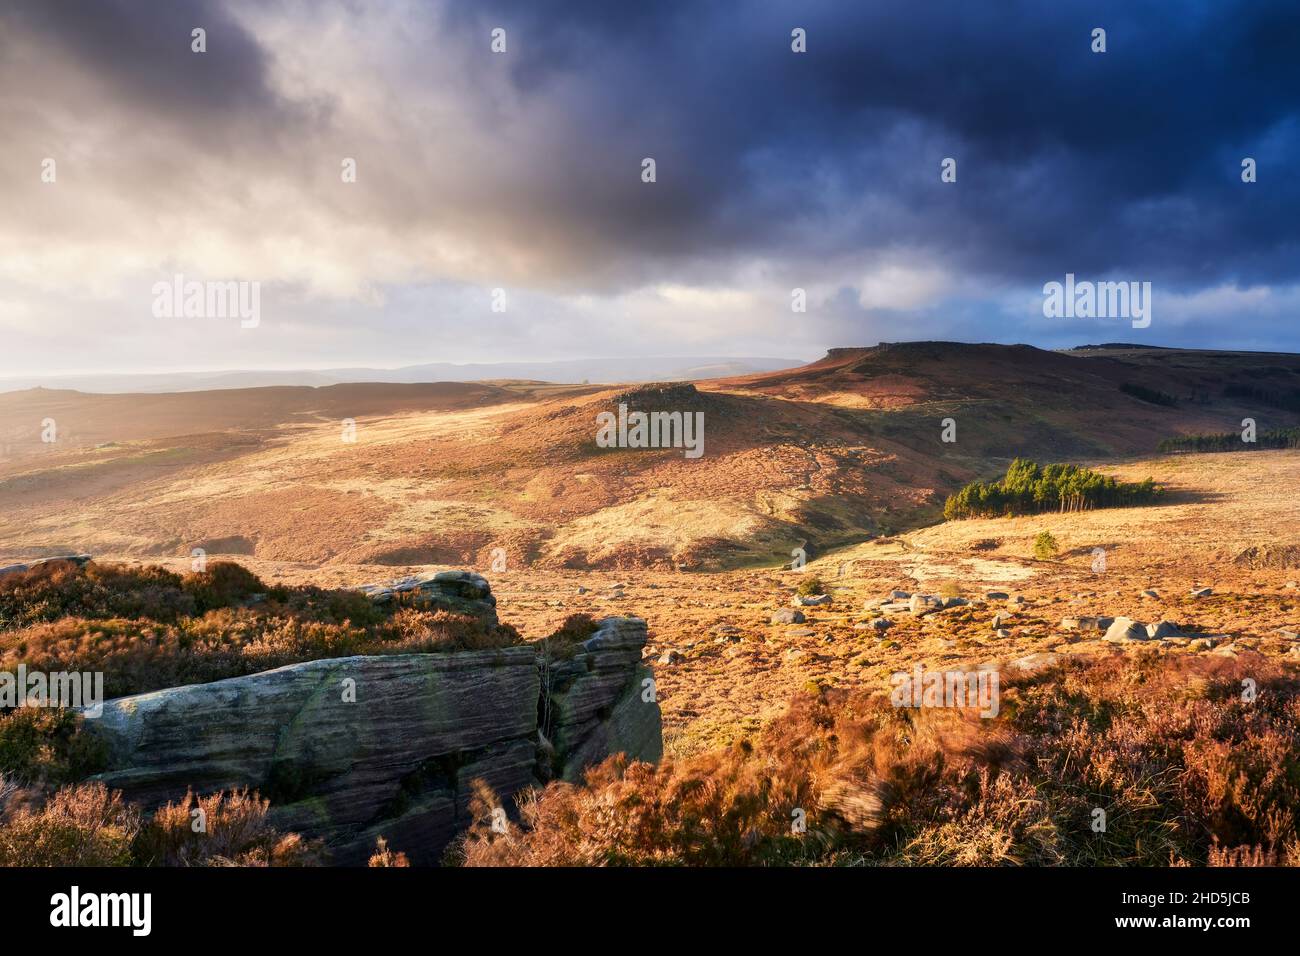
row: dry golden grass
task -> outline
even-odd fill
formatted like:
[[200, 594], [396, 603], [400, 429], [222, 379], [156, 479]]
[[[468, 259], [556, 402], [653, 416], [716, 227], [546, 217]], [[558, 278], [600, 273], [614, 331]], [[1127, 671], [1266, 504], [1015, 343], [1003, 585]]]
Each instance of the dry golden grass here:
[[[1300, 590], [1286, 585], [1300, 579], [1300, 569], [1239, 567], [1231, 560], [1248, 546], [1299, 541], [1289, 491], [1300, 482], [1300, 452], [1159, 457], [1105, 470], [1131, 480], [1150, 474], [1173, 489], [1170, 500], [1158, 506], [1021, 518], [953, 522], [845, 548], [811, 561], [801, 574], [781, 567], [706, 573], [657, 570], [571, 570], [518, 567], [494, 573], [485, 560], [476, 567], [492, 581], [502, 619], [530, 639], [551, 633], [571, 614], [635, 614], [650, 622], [650, 660], [671, 649], [683, 656], [681, 663], [655, 666], [668, 752], [680, 757], [727, 744], [760, 730], [811, 680], [841, 689], [887, 688], [890, 674], [918, 663], [950, 666], [1008, 660], [1039, 652], [1089, 656], [1121, 653], [1112, 645], [1060, 628], [1062, 617], [1127, 615], [1148, 622], [1168, 617], [1193, 634], [1223, 635], [1225, 644], [1300, 665], [1294, 642], [1278, 630], [1300, 631]], [[877, 614], [865, 605], [898, 588], [937, 593], [957, 587], [970, 599], [992, 589], [1024, 597], [1022, 606], [991, 602], [916, 619], [904, 613], [884, 635], [858, 628]], [[243, 559], [267, 581], [342, 586], [426, 569], [431, 566], [316, 565]], [[772, 612], [786, 606], [805, 578], [820, 577], [835, 603], [802, 609], [808, 623], [789, 627], [768, 624]], [[1049, 529], [1062, 545], [1058, 561], [1032, 559], [1034, 536]], [[1182, 645], [1144, 649], [1175, 658], [1194, 652]], [[1092, 571], [1094, 547], [1106, 548], [1106, 571]], [[999, 613], [1010, 636], [996, 637], [991, 621]], [[1214, 587], [1211, 597], [1190, 597], [1194, 584]], [[1154, 600], [1140, 594], [1153, 586], [1161, 596]]]

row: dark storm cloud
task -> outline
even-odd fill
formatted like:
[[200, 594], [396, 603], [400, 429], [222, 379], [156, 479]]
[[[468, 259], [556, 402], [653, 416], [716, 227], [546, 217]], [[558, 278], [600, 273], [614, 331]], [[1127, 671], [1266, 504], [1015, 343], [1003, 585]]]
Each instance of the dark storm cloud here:
[[[1300, 186], [1287, 170], [1300, 139], [1300, 9], [1290, 2], [1136, 4], [927, 3], [912, 1], [863, 4], [550, 3], [454, 6], [449, 23], [473, 22], [475, 35], [502, 24], [512, 36], [510, 67], [519, 88], [545, 99], [563, 75], [578, 74], [597, 91], [597, 108], [574, 120], [594, 158], [579, 178], [590, 201], [564, 192], [566, 207], [609, 240], [657, 255], [693, 255], [719, 249], [801, 257], [803, 242], [817, 249], [819, 229], [844, 252], [846, 242], [868, 250], [900, 245], [929, 248], [957, 267], [1025, 281], [1061, 271], [1129, 270], [1175, 282], [1274, 281], [1294, 279]], [[660, 160], [660, 190], [654, 193], [614, 180], [640, 147]], [[938, 183], [939, 161], [949, 155], [960, 162], [956, 187]], [[1259, 183], [1240, 183], [1240, 160], [1249, 154], [1261, 162]], [[856, 201], [883, 196], [887, 218], [855, 212]], [[789, 30], [807, 28], [809, 53], [790, 54]], [[1090, 30], [1107, 29], [1108, 53], [1090, 52]]]
[[[412, 359], [399, 344], [413, 327], [461, 360], [497, 359], [503, 341], [525, 356], [646, 351], [813, 355], [826, 346], [921, 337], [1066, 344], [1122, 338], [1114, 322], [1045, 320], [1040, 288], [1065, 274], [1153, 282], [1156, 320], [1144, 342], [1300, 348], [1296, 156], [1300, 135], [1300, 10], [1292, 0], [1160, 3], [888, 0], [820, 2], [673, 0], [427, 0], [106, 0], [99, 2], [0, 1], [0, 290], [0, 328], [21, 330], [7, 359], [24, 367], [294, 364], [309, 340], [322, 362], [398, 364]], [[265, 282], [269, 316], [257, 336], [222, 338], [201, 325], [158, 326], [144, 292], [174, 273]], [[493, 287], [510, 288], [510, 314], [484, 314]], [[807, 288], [809, 311], [792, 320], [791, 288]], [[45, 157], [59, 160], [57, 188], [37, 178]], [[1259, 182], [1241, 183], [1242, 157], [1259, 160]], [[189, 52], [193, 27], [208, 30], [208, 53]], [[791, 28], [807, 29], [808, 53], [790, 52]], [[490, 52], [492, 28], [507, 29], [508, 54]], [[958, 160], [957, 184], [939, 181], [944, 157]], [[1107, 30], [1107, 53], [1090, 52], [1092, 28]], [[658, 182], [641, 183], [642, 158], [656, 159]], [[340, 181], [343, 158], [357, 159], [357, 183]]]
[[[210, 123], [224, 115], [262, 109], [277, 102], [267, 89], [267, 56], [256, 40], [234, 21], [219, 0], [102, 0], [64, 3], [45, 0], [6, 0], [0, 18], [16, 41], [50, 44], [68, 62], [90, 72], [123, 102], [146, 104], [151, 111], [164, 114], [200, 114]], [[201, 57], [190, 50], [191, 31], [198, 26], [206, 30], [209, 50]]]
[[[467, 64], [457, 108], [490, 124], [500, 95], [488, 81], [504, 70], [516, 95], [550, 121], [549, 129], [473, 182], [428, 179], [424, 195], [410, 171], [392, 170], [393, 188], [371, 210], [400, 225], [432, 218], [471, 219], [491, 234], [544, 233], [558, 282], [610, 292], [674, 275], [705, 282], [711, 273], [759, 257], [800, 268], [855, 257], [860, 266], [898, 248], [928, 254], [951, 271], [1003, 281], [1036, 282], [1063, 272], [1126, 272], [1178, 284], [1275, 282], [1294, 278], [1300, 186], [1286, 166], [1300, 141], [1300, 9], [1291, 2], [1183, 3], [1176, 5], [919, 2], [817, 3], [602, 2], [597, 0], [412, 4], [402, 29], [426, 40], [430, 58], [453, 52]], [[117, 101], [155, 120], [172, 117], [198, 142], [228, 136], [227, 124], [258, 126], [279, 140], [287, 127], [330, 122], [321, 102], [286, 104], [268, 82], [270, 51], [218, 1], [66, 3], [20, 0], [1, 14], [16, 33], [52, 45], [111, 89]], [[298, 41], [308, 45], [320, 23], [312, 6], [272, 5], [299, 19]], [[509, 56], [487, 55], [487, 32], [496, 25], [509, 31]], [[193, 57], [186, 38], [195, 24], [209, 32], [209, 54]], [[1244, 188], [1239, 163], [1247, 154], [1261, 161], [1260, 182]], [[637, 177], [643, 156], [657, 159], [660, 180], [649, 190]], [[437, 90], [417, 70], [407, 80], [412, 103]], [[960, 164], [956, 186], [939, 183], [939, 162], [950, 155]], [[808, 54], [791, 54], [789, 33], [795, 25], [808, 30]], [[1094, 55], [1088, 46], [1094, 25], [1108, 30], [1108, 53]], [[455, 164], [458, 140], [452, 137], [439, 146]], [[374, 7], [343, 5], [361, 22]]]

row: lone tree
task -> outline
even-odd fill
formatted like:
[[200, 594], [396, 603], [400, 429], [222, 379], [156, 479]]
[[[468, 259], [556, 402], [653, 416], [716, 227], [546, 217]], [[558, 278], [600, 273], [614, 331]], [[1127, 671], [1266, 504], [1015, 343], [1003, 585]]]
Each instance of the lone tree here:
[[1039, 533], [1035, 539], [1033, 551], [1036, 560], [1048, 560], [1055, 557], [1059, 552], [1059, 546], [1057, 541], [1049, 531], [1044, 530]]

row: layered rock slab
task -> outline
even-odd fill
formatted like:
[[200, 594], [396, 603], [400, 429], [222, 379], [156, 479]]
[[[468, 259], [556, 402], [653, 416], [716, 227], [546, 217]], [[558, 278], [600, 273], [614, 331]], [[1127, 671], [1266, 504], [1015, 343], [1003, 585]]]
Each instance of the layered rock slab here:
[[[189, 788], [200, 794], [249, 786], [271, 801], [271, 820], [280, 828], [324, 840], [335, 864], [364, 864], [380, 835], [418, 864], [436, 864], [447, 844], [470, 823], [468, 808], [476, 778], [484, 781], [508, 810], [519, 791], [557, 777], [576, 782], [586, 768], [615, 752], [654, 762], [662, 755], [661, 718], [649, 669], [640, 664], [648, 630], [639, 618], [607, 618], [563, 660], [553, 662], [532, 645], [450, 653], [361, 656], [311, 661], [205, 684], [176, 687], [106, 702], [101, 717], [85, 724], [107, 744], [109, 768], [96, 778], [149, 809], [182, 798]], [[464, 580], [461, 597], [495, 613], [485, 581]], [[443, 598], [445, 578], [434, 587], [412, 588]]]
[[106, 702], [102, 718], [86, 724], [109, 743], [110, 765], [99, 779], [149, 808], [180, 797], [191, 787], [198, 793], [248, 786], [272, 800], [272, 820], [281, 827], [324, 839], [339, 863], [363, 862], [379, 832], [404, 834], [402, 849], [419, 862], [430, 862], [465, 823], [471, 780], [481, 776], [504, 801], [534, 780], [539, 679], [532, 647], [518, 647], [471, 652], [355, 657], [313, 661], [207, 684], [178, 687]]

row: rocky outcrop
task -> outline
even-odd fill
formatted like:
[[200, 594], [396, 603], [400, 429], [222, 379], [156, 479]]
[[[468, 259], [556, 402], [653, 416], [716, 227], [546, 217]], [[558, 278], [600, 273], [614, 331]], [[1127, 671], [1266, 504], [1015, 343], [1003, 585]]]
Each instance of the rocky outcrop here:
[[535, 757], [538, 675], [531, 647], [458, 653], [352, 657], [306, 662], [248, 676], [164, 690], [106, 702], [102, 717], [85, 724], [108, 741], [110, 765], [100, 780], [149, 808], [183, 796], [189, 786], [199, 793], [249, 786], [272, 801], [274, 820], [284, 828], [327, 840], [338, 863], [360, 862], [373, 847], [376, 827], [409, 854], [429, 863], [465, 821], [471, 779], [482, 776], [504, 799], [531, 782]]
[[579, 781], [585, 769], [611, 753], [623, 752], [636, 759], [656, 762], [662, 756], [661, 715], [655, 697], [652, 673], [640, 663], [647, 634], [645, 622], [638, 618], [607, 618], [570, 658], [554, 660], [539, 658], [543, 687], [541, 722], [543, 734], [553, 751], [549, 769], [553, 775], [569, 782]]
[[1122, 643], [1136, 641], [1157, 640], [1180, 636], [1181, 632], [1177, 625], [1167, 620], [1161, 620], [1153, 624], [1145, 624], [1123, 616], [1114, 619], [1102, 640], [1114, 643]]
[[[435, 864], [452, 838], [468, 824], [473, 780], [484, 780], [510, 812], [517, 792], [556, 777], [577, 781], [586, 767], [617, 751], [645, 761], [661, 757], [661, 719], [649, 670], [640, 664], [647, 633], [644, 620], [609, 617], [563, 661], [550, 661], [531, 645], [448, 653], [362, 656], [312, 661], [206, 684], [177, 687], [105, 702], [102, 716], [85, 724], [107, 744], [108, 769], [97, 778], [149, 809], [183, 797], [189, 787], [199, 794], [250, 786], [272, 801], [272, 818], [281, 828], [324, 840], [336, 864], [363, 864], [381, 835], [418, 864]], [[388, 600], [430, 600], [439, 607], [449, 589], [455, 598], [495, 609], [485, 580], [467, 578], [419, 579], [438, 586], [395, 589]]]
[[355, 589], [367, 595], [377, 605], [397, 604], [429, 609], [440, 609], [476, 617], [491, 625], [497, 625], [496, 600], [486, 579], [476, 573], [460, 570], [450, 570], [413, 575], [381, 584], [363, 585]]
[[26, 571], [51, 563], [67, 562], [81, 566], [91, 561], [91, 554], [68, 554], [34, 560], [30, 562], [9, 565], [0, 567], [0, 576]]

